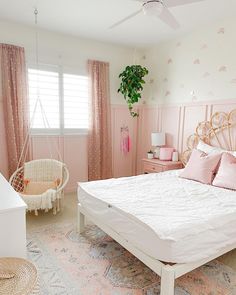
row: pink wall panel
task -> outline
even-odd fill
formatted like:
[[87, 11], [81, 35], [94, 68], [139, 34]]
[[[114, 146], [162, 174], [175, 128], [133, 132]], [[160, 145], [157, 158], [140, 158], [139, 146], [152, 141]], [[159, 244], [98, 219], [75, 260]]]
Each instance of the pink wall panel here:
[[80, 181], [87, 181], [88, 179], [88, 171], [87, 144], [87, 136], [65, 136], [64, 139], [64, 152], [63, 157], [65, 164], [66, 164], [70, 174], [70, 178], [67, 187], [67, 191], [75, 191], [77, 188], [77, 182]]
[[31, 147], [32, 157], [33, 159], [52, 158], [59, 160], [59, 156], [58, 153], [59, 151], [61, 155], [62, 153], [62, 139], [58, 136], [52, 136], [48, 135], [50, 136], [32, 136], [31, 143]]
[[165, 107], [161, 108], [160, 113], [161, 118], [160, 123], [160, 129], [164, 132], [166, 133], [166, 145], [169, 147], [173, 147], [178, 150], [179, 150], [179, 142], [181, 114], [181, 107], [179, 106], [175, 106], [171, 107]]
[[[160, 130], [167, 133], [167, 144], [171, 146], [177, 147], [180, 152], [185, 149], [188, 136], [195, 132], [196, 127], [199, 122], [209, 118], [212, 113], [218, 111], [230, 111], [236, 107], [236, 100], [230, 101], [219, 101], [212, 103], [198, 103], [186, 105], [182, 105], [146, 106], [141, 106], [139, 109], [140, 116], [136, 119], [131, 117], [126, 106], [112, 106], [112, 136], [113, 158], [113, 165], [114, 177], [127, 176], [141, 173], [141, 158], [146, 157], [146, 153], [151, 147], [151, 133]], [[50, 150], [48, 146], [52, 148], [52, 154], [54, 158], [59, 159], [55, 148], [58, 147], [62, 156], [62, 160], [67, 164], [70, 172], [70, 181], [67, 187], [67, 191], [76, 190], [77, 185], [77, 181], [87, 181], [87, 136], [74, 136], [49, 136], [48, 141], [46, 136], [33, 136], [32, 141], [32, 152], [33, 158], [50, 158]], [[7, 177], [7, 155], [5, 129], [3, 118], [2, 104], [0, 101], [0, 136], [1, 140], [0, 161], [0, 171]], [[120, 148], [121, 126], [128, 126], [132, 144], [131, 151], [128, 155], [123, 155]]]
[[181, 147], [180, 152], [183, 152], [186, 148], [186, 146], [187, 138], [194, 133], [199, 122], [206, 120], [207, 120], [207, 105], [200, 105], [196, 104], [198, 105], [189, 105], [184, 107], [183, 110], [183, 117], [181, 129], [182, 129], [181, 142]]
[[151, 107], [140, 107], [140, 115], [137, 135], [138, 133], [138, 142], [137, 173], [141, 173], [141, 159], [146, 156], [146, 152], [150, 147], [150, 142], [151, 132], [155, 130], [160, 130], [167, 133], [167, 145], [175, 147], [181, 154], [186, 148], [187, 138], [194, 133], [199, 122], [206, 120], [209, 120], [212, 114], [218, 111], [229, 112], [236, 108], [236, 99], [228, 101], [203, 102], [188, 104], [166, 105], [162, 105]]
[[[128, 110], [126, 106], [121, 106], [117, 107], [112, 107], [112, 128], [113, 162], [113, 173], [114, 177], [129, 176], [136, 174], [135, 173], [136, 160], [135, 162], [136, 155], [136, 138], [137, 122], [137, 118], [131, 117]], [[121, 150], [121, 128], [127, 126], [129, 129], [129, 133], [131, 140], [131, 149], [129, 153], [123, 154]]]
[[229, 103], [224, 102], [220, 102], [216, 103], [211, 106], [211, 115], [216, 112], [221, 112], [221, 111], [225, 112], [229, 112], [234, 109], [236, 109], [236, 98], [234, 102], [232, 101], [227, 102]]
[[156, 107], [141, 107], [140, 110], [140, 115], [138, 119], [138, 127], [137, 134], [138, 138], [137, 153], [137, 168], [136, 170], [139, 175], [142, 171], [142, 164], [141, 159], [146, 157], [148, 150], [152, 149], [151, 142], [151, 133], [154, 132], [158, 132], [159, 130], [159, 109]]
[[87, 136], [81, 135], [75, 135], [71, 136], [62, 136], [64, 137], [56, 136], [51, 136], [47, 137], [43, 136], [32, 136], [32, 159], [49, 158], [53, 158], [59, 160], [61, 159], [67, 166], [68, 170], [69, 168], [70, 178], [66, 190], [67, 192], [77, 190], [77, 181], [87, 181], [88, 177], [87, 152]]

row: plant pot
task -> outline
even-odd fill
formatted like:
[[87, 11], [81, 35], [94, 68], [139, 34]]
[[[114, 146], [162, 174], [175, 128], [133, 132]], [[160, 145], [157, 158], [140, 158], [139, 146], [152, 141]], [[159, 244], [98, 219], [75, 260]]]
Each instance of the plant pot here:
[[147, 158], [149, 159], [153, 159], [154, 157], [153, 153], [147, 153]]

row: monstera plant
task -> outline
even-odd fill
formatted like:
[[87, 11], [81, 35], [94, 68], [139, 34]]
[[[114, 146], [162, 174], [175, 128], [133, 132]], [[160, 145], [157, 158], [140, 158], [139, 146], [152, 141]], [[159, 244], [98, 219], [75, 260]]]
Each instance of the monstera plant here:
[[143, 90], [143, 86], [145, 83], [144, 77], [148, 74], [148, 70], [140, 65], [130, 65], [132, 66], [127, 66], [123, 72], [118, 76], [121, 80], [120, 87], [118, 90], [124, 97], [128, 105], [128, 106], [131, 116], [136, 117], [138, 116], [138, 113], [134, 112], [133, 109], [133, 105], [138, 102], [141, 97], [141, 93]]

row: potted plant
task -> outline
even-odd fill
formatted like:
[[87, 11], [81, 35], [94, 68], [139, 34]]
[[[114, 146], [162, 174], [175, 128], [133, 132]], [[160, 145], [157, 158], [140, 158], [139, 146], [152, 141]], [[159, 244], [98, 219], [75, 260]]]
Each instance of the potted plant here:
[[124, 97], [128, 105], [128, 106], [131, 116], [136, 117], [138, 116], [138, 113], [134, 112], [133, 109], [133, 104], [137, 103], [141, 97], [141, 93], [143, 90], [143, 85], [145, 84], [145, 80], [143, 78], [148, 74], [148, 70], [140, 65], [130, 65], [132, 66], [127, 66], [123, 72], [119, 75], [120, 80], [121, 78], [120, 88], [118, 89], [118, 93], [120, 92]]
[[152, 150], [151, 150], [147, 152], [147, 155], [148, 159], [153, 159], [154, 157], [154, 152], [153, 154]]

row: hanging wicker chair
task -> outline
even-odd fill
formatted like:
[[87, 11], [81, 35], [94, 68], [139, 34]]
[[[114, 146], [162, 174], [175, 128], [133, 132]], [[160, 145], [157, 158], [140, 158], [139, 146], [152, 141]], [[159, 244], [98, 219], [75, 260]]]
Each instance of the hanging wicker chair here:
[[60, 211], [61, 207], [61, 203], [64, 196], [64, 189], [69, 179], [69, 172], [65, 164], [59, 161], [52, 159], [40, 159], [27, 162], [21, 167], [14, 172], [9, 181], [9, 182], [15, 190], [15, 191], [19, 193], [27, 205], [28, 207], [28, 211], [35, 211], [35, 215], [38, 215], [38, 210], [45, 210], [46, 213], [49, 209], [53, 209], [53, 215]]

